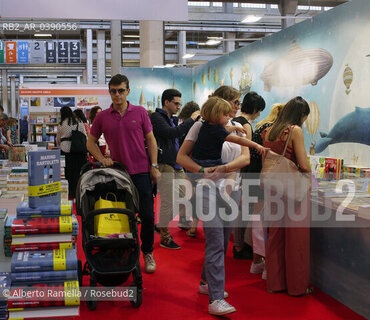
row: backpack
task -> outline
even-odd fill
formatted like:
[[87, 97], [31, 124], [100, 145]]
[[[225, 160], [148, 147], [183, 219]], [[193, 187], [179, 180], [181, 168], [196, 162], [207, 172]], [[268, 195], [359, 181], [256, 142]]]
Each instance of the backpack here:
[[71, 141], [71, 146], [70, 153], [77, 154], [86, 154], [88, 151], [86, 145], [87, 140], [85, 134], [78, 130], [78, 127], [80, 123], [78, 123], [75, 130], [72, 130], [72, 134], [70, 138], [62, 138], [61, 141]]

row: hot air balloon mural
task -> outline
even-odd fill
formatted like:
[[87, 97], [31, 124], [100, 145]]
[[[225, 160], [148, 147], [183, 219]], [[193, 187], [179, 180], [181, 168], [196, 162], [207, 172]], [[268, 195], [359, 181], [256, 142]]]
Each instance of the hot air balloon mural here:
[[216, 68], [214, 71], [214, 84], [216, 84], [217, 86], [218, 82], [218, 78], [219, 78], [218, 74], [218, 70]]
[[144, 107], [145, 105], [146, 100], [145, 100], [143, 92], [143, 91], [142, 89], [139, 101], [139, 105]]
[[196, 93], [197, 85], [195, 81], [193, 83], [193, 93], [195, 96]]
[[232, 87], [233, 85], [234, 70], [233, 67], [231, 67], [229, 75], [230, 75], [231, 85]]
[[202, 74], [201, 80], [203, 87], [205, 85], [206, 77], [206, 75], [204, 71]]
[[351, 68], [346, 63], [346, 68], [344, 69], [343, 76], [343, 81], [346, 87], [346, 89], [345, 91], [347, 95], [351, 92], [350, 87], [353, 80], [353, 73]]
[[225, 85], [225, 77], [221, 79], [219, 83], [220, 87], [221, 86]]
[[175, 89], [176, 87], [174, 78], [173, 81], [172, 88]]
[[208, 67], [208, 79], [210, 82], [212, 74], [212, 70], [211, 67]]
[[239, 81], [239, 90], [243, 96], [249, 92], [252, 85], [252, 79], [251, 75], [249, 71], [250, 68], [249, 63], [245, 62], [241, 69], [241, 77]]
[[319, 127], [320, 121], [320, 112], [317, 104], [314, 100], [308, 103], [310, 108], [310, 113], [305, 123], [307, 130], [310, 135], [311, 138], [310, 155], [314, 155], [315, 154], [315, 150], [316, 140], [314, 139], [314, 135], [315, 135]]
[[158, 96], [157, 99], [157, 107], [160, 108], [161, 106], [161, 96]]

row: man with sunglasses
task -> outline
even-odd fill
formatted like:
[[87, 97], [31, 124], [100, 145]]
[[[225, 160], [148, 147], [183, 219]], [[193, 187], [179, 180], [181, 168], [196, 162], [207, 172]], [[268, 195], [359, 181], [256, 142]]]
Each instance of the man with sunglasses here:
[[[155, 183], [160, 176], [158, 168], [157, 157], [157, 144], [152, 130], [152, 126], [148, 115], [146, 109], [141, 106], [132, 105], [126, 98], [130, 92], [128, 78], [120, 73], [111, 78], [109, 85], [109, 91], [112, 101], [110, 108], [102, 111], [97, 114], [88, 137], [87, 146], [89, 151], [104, 167], [108, 167], [112, 166], [114, 161], [122, 163], [127, 170], [138, 191], [140, 200], [140, 210], [139, 214], [142, 224], [140, 236], [141, 238], [141, 249], [143, 253], [145, 262], [145, 269], [147, 273], [153, 273], [156, 269], [156, 264], [153, 256], [154, 230], [154, 203], [152, 191], [152, 179]], [[103, 134], [109, 147], [111, 158], [105, 158], [97, 144], [98, 139]], [[146, 152], [145, 141], [147, 143], [149, 158]]]
[[[178, 118], [173, 116], [178, 113], [182, 105], [181, 92], [175, 89], [167, 89], [162, 94], [161, 100], [162, 108], [157, 108], [150, 118], [152, 123], [154, 135], [160, 148], [162, 149], [162, 153], [158, 156], [159, 168], [162, 175], [160, 183], [158, 185], [159, 192], [161, 196], [161, 203], [158, 227], [160, 231], [160, 235], [161, 239], [160, 246], [169, 249], [180, 249], [180, 247], [173, 239], [169, 231], [168, 225], [179, 212], [173, 212], [173, 183], [174, 179], [185, 179], [185, 174], [183, 168], [175, 162], [179, 148], [179, 139], [187, 133], [196, 120], [200, 115], [199, 111], [194, 112], [189, 119], [178, 125]], [[186, 228], [186, 223], [185, 212], [181, 211], [180, 218], [179, 227]], [[184, 197], [184, 190], [180, 189], [180, 196]], [[187, 227], [190, 228], [190, 223]]]

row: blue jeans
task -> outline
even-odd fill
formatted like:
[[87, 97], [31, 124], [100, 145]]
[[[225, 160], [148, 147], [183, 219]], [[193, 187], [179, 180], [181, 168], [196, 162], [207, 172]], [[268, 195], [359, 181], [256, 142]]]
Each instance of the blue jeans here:
[[138, 191], [139, 195], [139, 216], [142, 223], [140, 235], [141, 241], [141, 249], [143, 253], [150, 253], [153, 251], [154, 235], [154, 203], [152, 189], [152, 185], [149, 173], [140, 173], [138, 174], [130, 175], [132, 180]]

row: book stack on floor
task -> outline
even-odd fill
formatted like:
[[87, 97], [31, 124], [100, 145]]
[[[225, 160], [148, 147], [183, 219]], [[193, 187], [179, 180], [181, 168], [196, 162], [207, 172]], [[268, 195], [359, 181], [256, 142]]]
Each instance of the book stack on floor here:
[[[8, 303], [9, 319], [16, 319], [60, 317], [64, 319], [70, 317], [79, 315], [79, 303], [78, 264], [76, 249], [60, 249], [56, 250], [14, 252], [11, 263], [11, 271], [12, 285]], [[22, 292], [31, 292], [35, 293], [29, 293], [25, 296]]]
[[7, 180], [8, 176], [11, 172], [11, 168], [1, 168], [0, 171], [0, 192], [1, 196], [4, 196], [6, 194], [7, 190]]
[[[78, 263], [75, 243], [78, 233], [78, 221], [72, 213], [73, 205], [71, 201], [61, 201], [60, 150], [29, 151], [28, 157], [29, 173], [28, 178], [29, 194], [28, 201], [20, 201], [16, 208], [16, 217], [8, 217], [5, 225], [6, 253], [12, 255], [11, 264], [11, 294], [8, 302], [9, 319], [60, 317], [64, 318], [79, 315], [79, 301], [78, 296], [59, 296], [58, 292], [79, 291], [78, 280]], [[41, 288], [47, 292], [56, 292], [56, 298], [43, 300], [35, 299], [35, 295], [25, 299], [18, 291], [33, 291], [38, 292]], [[9, 235], [11, 238], [9, 246]]]
[[8, 175], [7, 180], [7, 194], [10, 195], [14, 195], [18, 197], [22, 197], [26, 200], [28, 197], [28, 172], [13, 172], [13, 171]]
[[7, 290], [9, 290], [11, 281], [10, 280], [10, 274], [7, 272], [0, 272], [0, 320], [5, 320], [7, 319], [8, 307], [8, 303], [6, 295]]
[[[12, 241], [11, 244], [11, 252], [28, 251], [63, 249], [73, 249], [75, 246], [76, 240], [78, 233], [78, 221], [74, 215], [44, 216], [40, 217], [36, 216], [26, 217], [17, 214], [17, 218], [12, 221], [11, 228]], [[24, 203], [21, 202], [20, 205]]]

